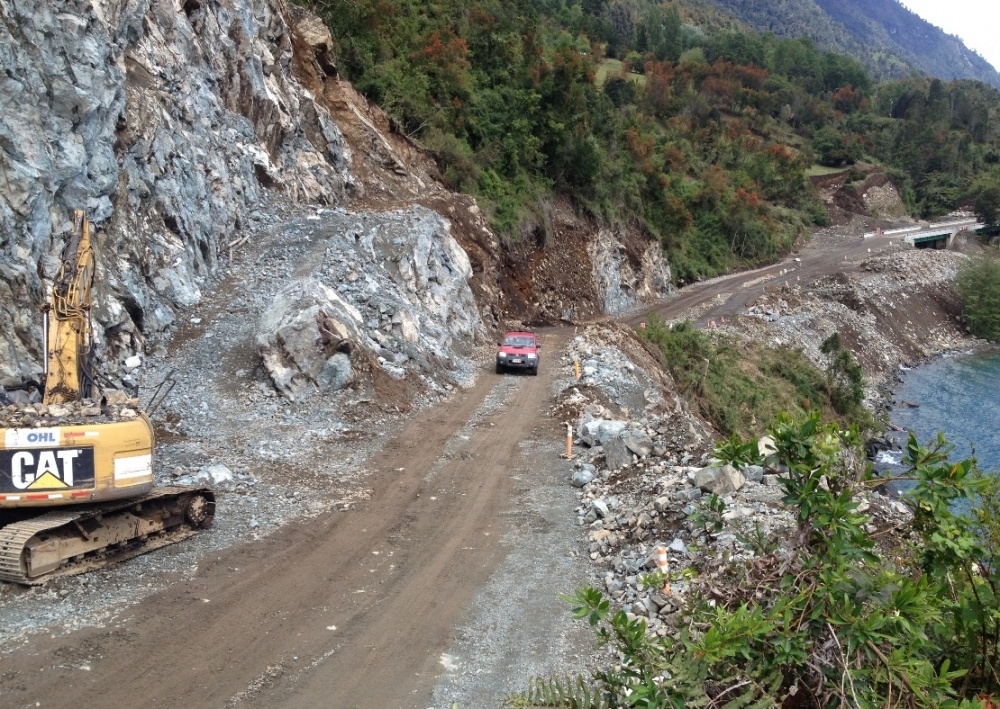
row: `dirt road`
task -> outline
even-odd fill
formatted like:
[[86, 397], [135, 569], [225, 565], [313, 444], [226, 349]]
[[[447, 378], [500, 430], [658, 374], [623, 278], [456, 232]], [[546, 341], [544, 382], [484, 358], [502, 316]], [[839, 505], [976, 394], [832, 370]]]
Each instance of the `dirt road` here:
[[[528, 675], [516, 664], [531, 654], [539, 661], [530, 671], [551, 672], [557, 650], [577, 661], [590, 636], [566, 637], [567, 611], [557, 598], [584, 576], [584, 571], [540, 568], [534, 558], [572, 560], [574, 494], [565, 483], [569, 465], [558, 458], [562, 443], [547, 413], [558, 354], [568, 333], [552, 330], [543, 337], [548, 360], [538, 376], [496, 376], [485, 369], [474, 387], [415, 417], [364, 464], [372, 473], [369, 496], [347, 512], [338, 511], [293, 524], [252, 543], [217, 551], [198, 562], [196, 571], [116, 616], [111, 624], [62, 635], [36, 635], [0, 663], [0, 707], [163, 707], [322, 707], [368, 709], [445, 707], [458, 697], [460, 709], [494, 706], [512, 679], [523, 688]], [[783, 264], [690, 286], [656, 310], [661, 317], [712, 318], [739, 310], [766, 288], [852, 268], [871, 252], [893, 247], [888, 240], [833, 235], [819, 238]], [[505, 647], [477, 665], [455, 672], [444, 652], [464, 644], [470, 653]], [[500, 563], [518, 557], [502, 589], [482, 597]], [[204, 383], [210, 391], [240, 378], [227, 364]], [[556, 501], [543, 510], [530, 509], [530, 501], [546, 488]], [[222, 415], [231, 419], [230, 445], [239, 442], [243, 425], [234, 414]], [[488, 691], [463, 679], [493, 673]], [[481, 605], [510, 606], [494, 617]], [[455, 629], [469, 624], [474, 642]], [[562, 571], [567, 588], [550, 581]], [[246, 343], [233, 346], [234, 352], [253, 351]], [[516, 624], [517, 643], [505, 640]]]
[[[295, 524], [257, 543], [227, 550], [202, 565], [194, 578], [147, 599], [109, 628], [88, 629], [53, 639], [38, 636], [28, 647], [3, 659], [0, 706], [7, 707], [221, 707], [225, 706], [369, 708], [426, 707], [460, 615], [509, 551], [503, 540], [517, 493], [513, 474], [528, 471], [537, 476], [558, 475], [557, 453], [544, 462], [523, 460], [522, 444], [552, 427], [545, 417], [554, 366], [542, 368], [538, 377], [484, 374], [476, 386], [406, 425], [369, 464], [377, 473], [371, 498], [351, 512], [333, 512], [305, 524]], [[556, 352], [565, 334], [551, 333], [543, 339], [547, 351]]]
[[[775, 290], [786, 284], [804, 285], [821, 277], [856, 270], [861, 261], [875, 254], [900, 247], [900, 237], [879, 236], [864, 239], [860, 233], [830, 232], [817, 235], [797, 253], [777, 264], [742, 273], [722, 277], [691, 285], [678, 291], [677, 295], [650, 311], [663, 319], [689, 318], [703, 325], [709, 320], [727, 317], [745, 311], [747, 304], [760, 297], [766, 289]], [[645, 319], [644, 315], [631, 320], [635, 325]]]

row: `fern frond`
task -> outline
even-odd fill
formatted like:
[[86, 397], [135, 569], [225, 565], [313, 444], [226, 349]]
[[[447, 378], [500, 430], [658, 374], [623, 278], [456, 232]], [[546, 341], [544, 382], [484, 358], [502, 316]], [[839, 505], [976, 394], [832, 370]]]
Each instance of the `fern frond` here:
[[538, 707], [549, 707], [557, 709], [611, 709], [611, 705], [602, 697], [600, 691], [591, 686], [583, 677], [578, 676], [574, 679], [566, 678], [564, 683], [558, 679], [533, 677], [529, 679], [529, 687], [526, 693], [507, 696], [503, 703], [504, 707], [523, 709], [532, 709]]

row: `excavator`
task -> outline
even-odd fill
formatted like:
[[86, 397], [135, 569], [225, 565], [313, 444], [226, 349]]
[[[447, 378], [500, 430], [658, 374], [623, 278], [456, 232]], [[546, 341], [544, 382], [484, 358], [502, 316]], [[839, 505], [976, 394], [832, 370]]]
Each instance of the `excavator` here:
[[210, 488], [194, 486], [154, 487], [154, 429], [149, 416], [140, 409], [138, 399], [113, 386], [95, 370], [91, 313], [91, 291], [96, 271], [90, 224], [83, 211], [77, 210], [63, 250], [61, 266], [44, 310], [44, 371], [40, 381], [0, 389], [0, 580], [27, 585], [39, 585], [53, 578], [91, 571], [184, 539], [213, 524], [216, 497]]

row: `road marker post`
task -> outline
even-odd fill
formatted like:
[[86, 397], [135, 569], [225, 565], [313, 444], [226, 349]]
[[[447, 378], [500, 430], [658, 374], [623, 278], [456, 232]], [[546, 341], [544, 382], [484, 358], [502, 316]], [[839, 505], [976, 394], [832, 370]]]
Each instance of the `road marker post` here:
[[567, 430], [566, 435], [566, 447], [565, 452], [562, 457], [570, 461], [573, 457], [572, 450], [572, 428], [571, 424], [567, 422], [566, 425]]
[[663, 593], [668, 594], [671, 592], [669, 580], [669, 563], [667, 557], [667, 549], [662, 546], [657, 546], [654, 550], [655, 560], [658, 570], [664, 575], [665, 579], [664, 585], [662, 589]]

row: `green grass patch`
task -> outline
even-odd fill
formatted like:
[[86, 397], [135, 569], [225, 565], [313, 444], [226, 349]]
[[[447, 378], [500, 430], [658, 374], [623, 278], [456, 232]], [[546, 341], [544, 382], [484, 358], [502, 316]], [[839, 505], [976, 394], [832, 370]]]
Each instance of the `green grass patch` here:
[[[597, 68], [595, 74], [595, 85], [599, 87], [603, 86], [608, 76], [621, 74], [623, 70], [623, 61], [615, 59], [605, 59]], [[638, 85], [645, 85], [646, 81], [646, 77], [642, 74], [630, 73], [629, 78]]]
[[817, 164], [814, 164], [807, 169], [805, 173], [807, 177], [819, 177], [842, 173], [848, 171], [851, 167], [829, 167]]
[[847, 416], [838, 414], [832, 407], [827, 375], [809, 362], [801, 351], [786, 347], [776, 348], [700, 330], [688, 321], [669, 327], [653, 316], [642, 333], [644, 337], [658, 346], [666, 366], [681, 391], [723, 435], [737, 434], [742, 437], [758, 436], [782, 413], [801, 416], [818, 411], [826, 419], [865, 427], [870, 423], [865, 410], [854, 410]]

